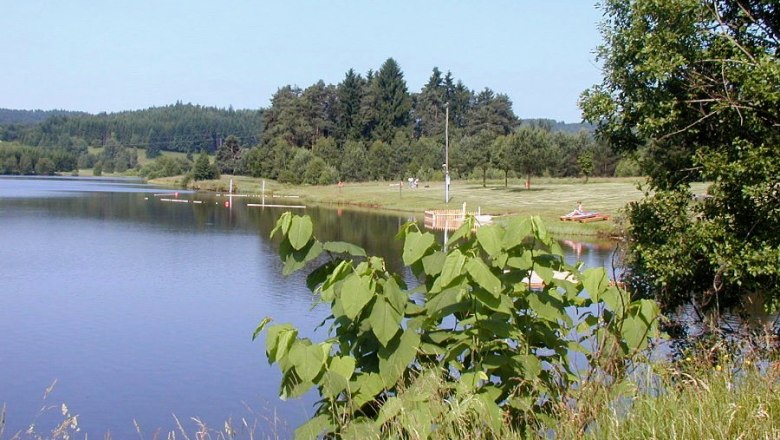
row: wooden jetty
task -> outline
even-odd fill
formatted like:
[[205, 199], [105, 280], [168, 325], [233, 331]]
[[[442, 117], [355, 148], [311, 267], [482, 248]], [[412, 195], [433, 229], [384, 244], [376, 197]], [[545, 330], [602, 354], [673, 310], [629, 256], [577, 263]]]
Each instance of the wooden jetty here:
[[440, 230], [453, 231], [459, 228], [465, 220], [467, 216], [474, 216], [476, 219], [477, 226], [492, 223], [492, 215], [482, 215], [479, 207], [476, 212], [466, 210], [466, 204], [464, 203], [462, 209], [448, 210], [426, 210], [424, 218], [424, 226], [429, 229], [436, 230]]

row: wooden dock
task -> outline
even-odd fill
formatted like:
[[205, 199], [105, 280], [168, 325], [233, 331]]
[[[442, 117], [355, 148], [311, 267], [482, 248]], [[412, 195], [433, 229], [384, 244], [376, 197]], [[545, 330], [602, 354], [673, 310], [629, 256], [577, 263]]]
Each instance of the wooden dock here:
[[477, 226], [492, 223], [492, 216], [481, 214], [481, 208], [476, 211], [467, 211], [465, 202], [462, 209], [448, 210], [426, 210], [424, 218], [424, 226], [429, 229], [436, 230], [440, 230], [453, 231], [459, 228], [463, 223], [467, 216], [474, 216], [477, 221]]

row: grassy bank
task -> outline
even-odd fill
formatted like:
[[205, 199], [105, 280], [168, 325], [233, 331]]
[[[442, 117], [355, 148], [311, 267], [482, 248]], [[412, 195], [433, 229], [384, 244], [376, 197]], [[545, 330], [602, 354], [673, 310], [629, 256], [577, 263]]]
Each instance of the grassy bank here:
[[[392, 211], [421, 213], [429, 209], [460, 209], [465, 202], [468, 211], [480, 209], [482, 213], [498, 216], [539, 215], [545, 220], [551, 232], [564, 235], [606, 235], [613, 232], [616, 227], [616, 220], [625, 204], [642, 198], [642, 193], [636, 185], [644, 180], [640, 178], [615, 178], [591, 179], [587, 184], [581, 179], [558, 179], [541, 178], [533, 180], [531, 189], [525, 189], [521, 180], [512, 179], [506, 188], [503, 181], [489, 181], [484, 189], [481, 182], [467, 181], [454, 181], [450, 188], [450, 203], [444, 203], [444, 182], [420, 182], [419, 188], [399, 187], [398, 182], [370, 182], [320, 186], [294, 186], [266, 180], [266, 195], [297, 195], [304, 203], [362, 207]], [[597, 211], [611, 216], [609, 221], [584, 224], [559, 221], [559, 217], [573, 210], [578, 201], [582, 201], [586, 210]], [[240, 193], [259, 194], [262, 190], [262, 180], [241, 176], [234, 176], [234, 183]], [[222, 176], [221, 180], [192, 182], [196, 189], [219, 191], [227, 191], [231, 176]], [[182, 176], [154, 180], [150, 183], [171, 186], [180, 186]], [[704, 184], [693, 189], [698, 192], [704, 192]]]
[[[586, 385], [581, 390], [577, 402], [556, 411], [556, 417], [550, 420], [538, 420], [537, 431], [523, 436], [506, 423], [497, 431], [486, 427], [479, 400], [468, 396], [456, 401], [432, 399], [429, 403], [432, 420], [436, 420], [437, 429], [430, 438], [483, 438], [488, 437], [512, 439], [530, 438], [591, 439], [780, 439], [780, 376], [774, 363], [761, 370], [753, 365], [736, 365], [714, 366], [701, 363], [692, 370], [669, 364], [656, 364], [644, 377], [626, 381], [617, 386], [596, 388]], [[427, 372], [406, 393], [434, 396], [439, 396], [445, 384]], [[424, 426], [415, 426], [415, 421], [399, 417], [387, 426], [391, 438], [402, 438], [410, 432], [425, 432]]]

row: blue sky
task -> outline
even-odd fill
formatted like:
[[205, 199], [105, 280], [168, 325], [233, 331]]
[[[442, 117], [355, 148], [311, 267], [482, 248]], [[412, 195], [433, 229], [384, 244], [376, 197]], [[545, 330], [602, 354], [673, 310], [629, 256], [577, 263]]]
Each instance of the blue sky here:
[[290, 83], [304, 88], [320, 80], [337, 85], [350, 67], [363, 74], [392, 57], [401, 65], [410, 92], [418, 92], [436, 66], [477, 91], [487, 87], [510, 96], [516, 114], [522, 118], [543, 117], [577, 123], [581, 118], [576, 102], [581, 91], [600, 80], [600, 72], [593, 53], [600, 40], [597, 25], [601, 15], [591, 0], [511, 1], [419, 0], [374, 1], [152, 0], [68, 1], [6, 0], [0, 19], [0, 107], [20, 109], [61, 109], [93, 112], [133, 110], [182, 102], [221, 107], [254, 108], [267, 107], [275, 90]]

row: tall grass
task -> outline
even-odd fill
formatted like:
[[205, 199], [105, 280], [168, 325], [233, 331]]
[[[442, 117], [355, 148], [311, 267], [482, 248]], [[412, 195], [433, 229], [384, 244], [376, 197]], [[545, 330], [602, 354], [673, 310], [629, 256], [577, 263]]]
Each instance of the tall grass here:
[[[751, 365], [708, 366], [701, 364], [689, 373], [670, 366], [655, 367], [653, 378], [657, 379], [657, 388], [651, 391], [632, 382], [629, 387], [633, 392], [623, 394], [621, 398], [610, 400], [596, 397], [590, 409], [595, 416], [584, 432], [586, 439], [780, 439], [780, 378], [774, 365], [764, 371]], [[564, 420], [556, 430], [560, 438], [583, 438], [581, 426]]]
[[[531, 432], [521, 433], [505, 422], [498, 429], [491, 427], [479, 400], [473, 396], [445, 399], [447, 385], [434, 371], [423, 372], [411, 387], [398, 394], [402, 400], [424, 402], [425, 416], [419, 417], [419, 408], [403, 408], [398, 415], [384, 424], [382, 438], [430, 439], [564, 439], [780, 439], [780, 364], [772, 363], [755, 364], [747, 363], [723, 365], [689, 359], [684, 370], [677, 364], [654, 364], [641, 375], [610, 386], [582, 383], [580, 389], [572, 394], [577, 399], [560, 407], [553, 418], [532, 421], [531, 426], [537, 426]], [[344, 428], [349, 433], [351, 421], [347, 421]], [[421, 397], [404, 398], [409, 394]]]

